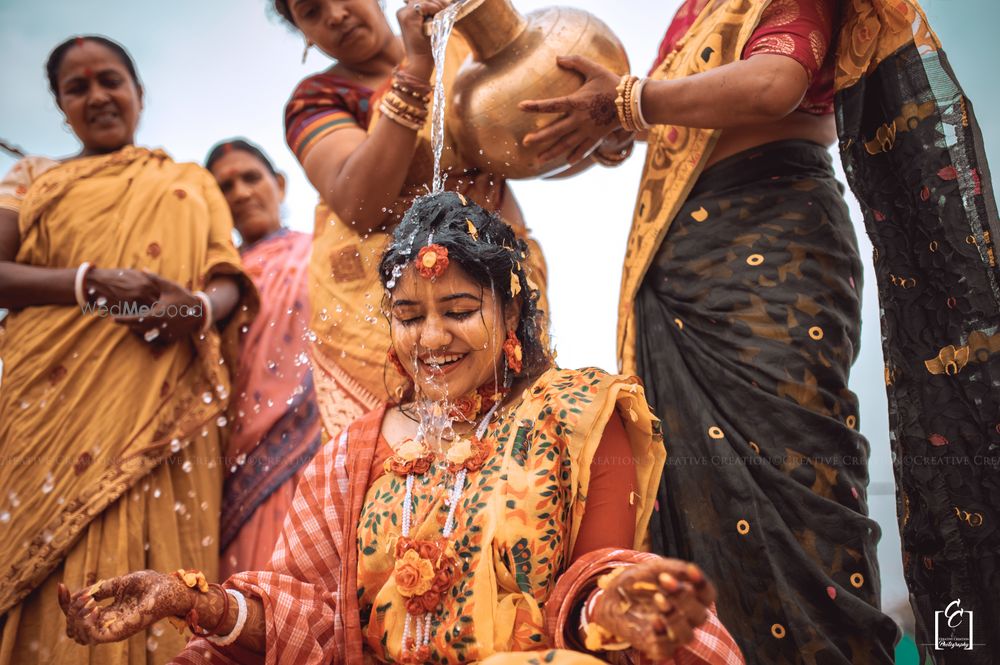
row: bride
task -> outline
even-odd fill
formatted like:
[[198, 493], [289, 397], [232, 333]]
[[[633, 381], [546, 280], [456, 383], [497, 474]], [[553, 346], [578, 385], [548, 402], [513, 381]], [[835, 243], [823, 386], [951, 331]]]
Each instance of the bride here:
[[543, 343], [525, 243], [496, 216], [450, 192], [418, 198], [397, 228], [379, 266], [393, 342], [385, 372], [399, 372], [409, 385], [401, 400], [369, 413], [321, 451], [305, 473], [268, 570], [235, 574], [222, 585], [209, 584], [198, 571], [140, 572], [101, 582], [72, 594], [59, 590], [69, 635], [83, 644], [119, 640], [166, 616], [181, 619], [197, 636], [175, 663], [267, 662], [272, 663], [384, 662], [593, 663], [644, 656], [657, 661], [743, 663], [738, 649], [714, 613], [715, 589], [695, 565], [641, 552], [665, 455], [662, 438], [637, 380], [590, 370], [557, 369]]

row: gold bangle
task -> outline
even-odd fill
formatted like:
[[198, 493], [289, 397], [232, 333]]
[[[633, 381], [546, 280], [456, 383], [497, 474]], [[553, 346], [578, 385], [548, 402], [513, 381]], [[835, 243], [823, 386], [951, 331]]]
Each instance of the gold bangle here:
[[433, 89], [429, 82], [411, 74], [400, 67], [396, 66], [392, 73], [393, 82], [405, 86], [411, 90], [416, 97], [425, 96], [429, 100]]
[[419, 131], [423, 128], [423, 123], [417, 123], [416, 121], [410, 120], [398, 113], [388, 104], [384, 100], [380, 105], [380, 110], [383, 115], [391, 120], [404, 127], [415, 131]]
[[425, 124], [427, 117], [426, 115], [415, 115], [385, 102], [384, 101], [382, 106], [390, 109], [393, 114], [419, 126], [423, 126]]
[[639, 79], [635, 76], [627, 74], [622, 77], [617, 88], [618, 97], [616, 98], [615, 102], [618, 113], [618, 118], [621, 125], [626, 131], [632, 132], [636, 132], [637, 128], [633, 113], [633, 92], [635, 84]]
[[617, 112], [617, 116], [620, 124], [623, 128], [628, 129], [627, 124], [627, 120], [625, 114], [625, 89], [630, 78], [630, 74], [624, 74], [621, 78], [617, 87], [616, 88], [617, 96], [615, 100], [615, 104]]
[[396, 92], [401, 93], [426, 104], [431, 100], [431, 92], [422, 93], [395, 80], [394, 80], [391, 86], [392, 90]]
[[405, 101], [394, 92], [389, 92], [383, 97], [383, 101], [387, 103], [395, 109], [398, 113], [410, 116], [414, 119], [419, 120], [425, 120], [428, 114], [426, 107], [420, 107], [410, 104]]

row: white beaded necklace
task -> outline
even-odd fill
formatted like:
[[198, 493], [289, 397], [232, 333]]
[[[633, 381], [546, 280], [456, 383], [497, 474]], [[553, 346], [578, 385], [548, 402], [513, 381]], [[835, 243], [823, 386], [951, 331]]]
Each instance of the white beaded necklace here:
[[[401, 653], [405, 655], [408, 650], [408, 643], [412, 627], [415, 622], [416, 633], [413, 650], [429, 646], [431, 631], [431, 613], [427, 612], [420, 616], [411, 614], [408, 610], [404, 625], [401, 642]], [[450, 538], [455, 528], [455, 512], [465, 485], [467, 470], [463, 468], [456, 473], [454, 481], [446, 499], [449, 510], [441, 535], [446, 539]], [[411, 529], [413, 508], [412, 491], [414, 480], [414, 473], [407, 474], [402, 516], [402, 537], [409, 538]], [[500, 405], [501, 400], [497, 400], [480, 422], [475, 431], [476, 438], [481, 440], [490, 422]]]

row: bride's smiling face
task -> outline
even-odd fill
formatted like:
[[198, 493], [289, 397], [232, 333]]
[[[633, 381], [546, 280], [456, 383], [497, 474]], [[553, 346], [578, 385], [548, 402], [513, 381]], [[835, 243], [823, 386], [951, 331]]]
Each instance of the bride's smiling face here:
[[458, 398], [493, 380], [503, 381], [503, 344], [507, 331], [516, 327], [518, 314], [515, 306], [503, 307], [500, 300], [490, 289], [482, 287], [454, 262], [444, 274], [433, 280], [422, 278], [411, 265], [402, 273], [390, 295], [390, 317], [393, 346], [403, 366], [414, 380], [418, 391], [433, 400]]

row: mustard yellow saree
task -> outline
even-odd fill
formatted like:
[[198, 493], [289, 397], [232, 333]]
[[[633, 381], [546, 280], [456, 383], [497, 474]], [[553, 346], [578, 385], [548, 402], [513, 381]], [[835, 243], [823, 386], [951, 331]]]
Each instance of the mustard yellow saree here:
[[[0, 661], [2, 665], [51, 662], [66, 663], [137, 664], [166, 662], [185, 642], [174, 630], [157, 626], [122, 643], [87, 648], [68, 640], [55, 592], [59, 581], [77, 589], [95, 580], [145, 568], [198, 567], [214, 578], [217, 569], [218, 521], [222, 476], [219, 455], [238, 336], [255, 309], [255, 291], [246, 281], [242, 301], [223, 330], [163, 347], [149, 345], [112, 319], [65, 306], [32, 307], [9, 314], [2, 350], [4, 373], [0, 397], [0, 456], [14, 462], [0, 465], [3, 509], [0, 524], [0, 611], [3, 615]], [[202, 288], [215, 274], [241, 275], [240, 259], [230, 240], [232, 218], [212, 176], [196, 165], [175, 163], [163, 152], [129, 146], [111, 154], [74, 160], [25, 176], [26, 168], [8, 175], [0, 205], [19, 210], [20, 247], [16, 262], [35, 266], [74, 267], [87, 260], [97, 266], [146, 269], [193, 289]]]

